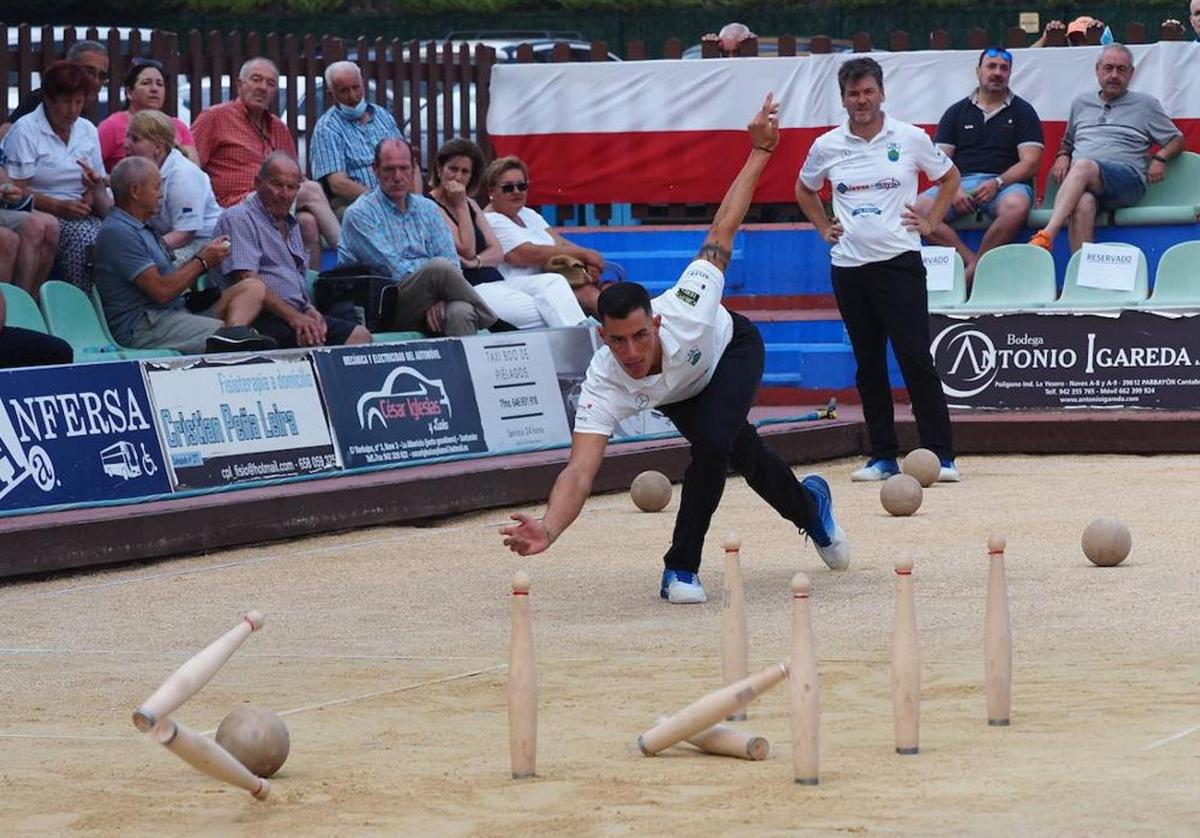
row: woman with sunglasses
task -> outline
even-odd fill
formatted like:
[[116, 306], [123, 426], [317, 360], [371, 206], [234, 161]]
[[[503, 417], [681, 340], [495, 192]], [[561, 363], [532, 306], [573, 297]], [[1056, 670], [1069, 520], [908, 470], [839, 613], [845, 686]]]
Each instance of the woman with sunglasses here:
[[588, 281], [573, 290], [583, 311], [595, 318], [599, 293], [598, 278], [605, 265], [605, 260], [597, 251], [574, 244], [552, 230], [544, 218], [526, 205], [529, 182], [528, 170], [524, 162], [514, 156], [498, 158], [488, 166], [484, 176], [489, 190], [490, 202], [485, 209], [485, 216], [492, 227], [504, 253], [504, 261], [498, 266], [507, 281], [546, 274], [544, 267], [551, 258], [560, 255], [581, 261], [586, 269]]
[[208, 175], [181, 153], [177, 146], [177, 127], [174, 120], [158, 110], [141, 110], [130, 118], [126, 138], [126, 155], [148, 158], [159, 168], [161, 179], [161, 199], [158, 212], [146, 222], [161, 238], [173, 254], [173, 263], [180, 265], [193, 257], [212, 237], [221, 209], [215, 198]]
[[[98, 127], [102, 155], [106, 169], [110, 172], [126, 155], [126, 135], [131, 116], [145, 110], [162, 111], [165, 102], [167, 81], [160, 62], [150, 59], [134, 58], [124, 78], [126, 109], [116, 111], [100, 123]], [[195, 141], [187, 124], [177, 118], [171, 117], [177, 133], [176, 146], [191, 161], [198, 164], [199, 160], [195, 147]]]
[[560, 273], [545, 273], [512, 278], [510, 282], [497, 268], [504, 258], [501, 246], [483, 212], [470, 196], [477, 191], [483, 178], [484, 158], [478, 146], [469, 140], [457, 138], [444, 144], [436, 154], [429, 196], [440, 208], [454, 240], [464, 276], [499, 318], [519, 329], [530, 328], [572, 326], [582, 323], [586, 318], [567, 281]]

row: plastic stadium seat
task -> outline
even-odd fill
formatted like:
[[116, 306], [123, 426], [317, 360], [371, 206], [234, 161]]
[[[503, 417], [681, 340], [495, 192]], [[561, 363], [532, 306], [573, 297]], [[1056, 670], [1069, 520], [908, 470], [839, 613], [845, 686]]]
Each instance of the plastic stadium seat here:
[[[75, 363], [101, 362], [121, 360], [127, 357], [110, 338], [92, 303], [82, 290], [66, 282], [52, 280], [44, 283], [40, 290], [41, 307], [50, 334], [61, 338], [71, 345], [75, 353]], [[155, 356], [161, 357], [165, 354], [178, 354], [166, 349]]]
[[1134, 287], [1131, 291], [1122, 291], [1089, 287], [1078, 285], [1079, 264], [1082, 250], [1073, 254], [1067, 267], [1064, 285], [1060, 299], [1052, 306], [1057, 309], [1078, 309], [1083, 310], [1106, 309], [1119, 309], [1138, 305], [1147, 299], [1148, 291], [1148, 274], [1147, 263], [1144, 253], [1138, 248], [1132, 245], [1116, 243], [1106, 243], [1116, 246], [1129, 248], [1137, 253], [1137, 270]]
[[1194, 224], [1200, 209], [1200, 155], [1185, 151], [1167, 164], [1166, 175], [1162, 181], [1148, 184], [1142, 199], [1134, 206], [1115, 210], [1114, 222], [1119, 225]]
[[49, 333], [45, 321], [33, 298], [21, 288], [9, 282], [0, 282], [0, 293], [4, 298], [6, 309], [5, 325], [23, 328], [44, 333]]
[[419, 331], [395, 331], [391, 332], [376, 332], [372, 333], [372, 343], [394, 343], [425, 339], [427, 335]]
[[1052, 254], [1041, 248], [1024, 244], [1008, 244], [989, 250], [981, 256], [977, 264], [971, 294], [964, 308], [982, 311], [993, 311], [1043, 308], [1053, 303], [1057, 295], [1056, 274]]
[[953, 255], [955, 265], [954, 272], [953, 287], [947, 291], [928, 291], [928, 308], [932, 310], [953, 309], [962, 305], [966, 298], [965, 268], [961, 256], [955, 251]]
[[123, 358], [130, 360], [171, 357], [176, 357], [180, 355], [178, 351], [166, 348], [154, 349], [142, 349], [120, 346], [113, 337], [109, 328], [103, 308], [102, 301], [97, 288], [93, 286], [91, 296], [94, 310], [103, 332], [111, 344], [118, 346], [118, 350]]
[[1155, 282], [1150, 298], [1138, 304], [1141, 308], [1200, 308], [1200, 241], [1190, 241], [1174, 245], [1164, 252], [1159, 262], [1155, 277]]
[[[1045, 227], [1049, 222], [1052, 214], [1054, 202], [1059, 185], [1047, 174], [1046, 189], [1041, 205], [1037, 208], [1031, 210], [1027, 219], [1027, 226], [1032, 229], [1040, 229]], [[1111, 211], [1099, 211], [1095, 220], [1095, 226], [1100, 227], [1110, 226], [1112, 215]]]

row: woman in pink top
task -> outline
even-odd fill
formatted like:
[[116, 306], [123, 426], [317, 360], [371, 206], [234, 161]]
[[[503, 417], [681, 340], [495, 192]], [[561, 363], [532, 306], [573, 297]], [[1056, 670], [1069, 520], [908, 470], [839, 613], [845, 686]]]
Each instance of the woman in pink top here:
[[[124, 78], [124, 84], [127, 106], [125, 110], [116, 111], [99, 124], [98, 129], [102, 156], [107, 170], [111, 172], [118, 162], [126, 156], [125, 144], [128, 125], [131, 115], [144, 110], [162, 110], [165, 102], [166, 80], [160, 62], [150, 59], [134, 58]], [[194, 163], [199, 163], [193, 136], [187, 124], [172, 116], [177, 131], [177, 148]]]

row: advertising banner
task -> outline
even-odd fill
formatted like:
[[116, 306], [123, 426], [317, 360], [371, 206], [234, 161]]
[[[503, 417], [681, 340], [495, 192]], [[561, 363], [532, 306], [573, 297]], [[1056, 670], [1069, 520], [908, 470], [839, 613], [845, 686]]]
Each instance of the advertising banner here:
[[319, 352], [314, 355], [342, 460], [347, 468], [406, 464], [429, 459], [486, 452], [487, 448], [462, 342], [457, 340], [431, 340], [405, 344], [341, 348], [335, 352]]
[[548, 447], [569, 444], [570, 436], [563, 399], [559, 389], [554, 361], [545, 332], [516, 332], [462, 338], [488, 452], [493, 453], [529, 447]]
[[171, 490], [153, 422], [153, 414], [138, 364], [126, 362], [0, 371], [0, 510], [6, 511], [82, 502], [91, 503], [167, 493]]
[[931, 350], [950, 406], [960, 407], [1048, 409], [1085, 407], [1185, 409], [1200, 409], [1200, 334], [1195, 317], [1170, 317], [1147, 312], [1125, 311], [1117, 317], [1097, 315], [1041, 314], [990, 315], [964, 319], [940, 315], [931, 315]]
[[167, 455], [173, 486], [183, 489], [218, 486], [255, 480], [320, 473], [340, 466], [309, 357], [286, 357], [277, 359], [259, 358], [227, 364], [210, 361], [156, 362], [145, 365], [156, 419]]

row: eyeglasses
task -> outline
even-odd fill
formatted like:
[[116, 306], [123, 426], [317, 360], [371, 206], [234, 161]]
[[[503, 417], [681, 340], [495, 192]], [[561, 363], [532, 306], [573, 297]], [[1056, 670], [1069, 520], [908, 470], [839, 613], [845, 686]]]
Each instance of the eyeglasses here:
[[997, 57], [1001, 58], [1010, 64], [1012, 63], [1012, 57], [1011, 52], [1006, 49], [995, 47], [989, 47], [983, 52], [983, 57]]
[[508, 194], [515, 192], [526, 192], [530, 184], [526, 181], [519, 181], [517, 182], [511, 182], [500, 184], [499, 188], [503, 193]]
[[83, 65], [85, 73], [98, 81], [102, 84], [106, 84], [110, 81], [111, 75], [107, 72], [103, 72], [99, 71], [94, 67]]

